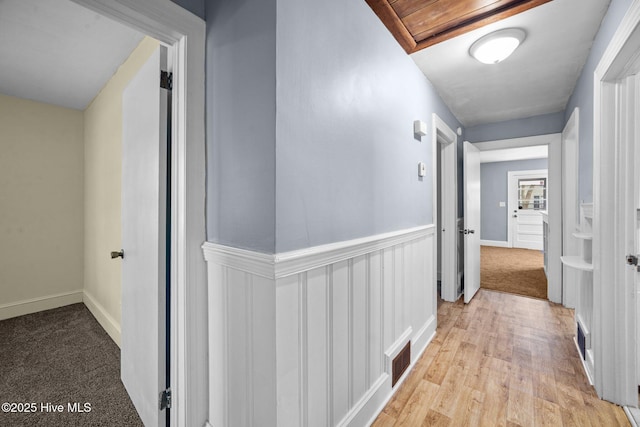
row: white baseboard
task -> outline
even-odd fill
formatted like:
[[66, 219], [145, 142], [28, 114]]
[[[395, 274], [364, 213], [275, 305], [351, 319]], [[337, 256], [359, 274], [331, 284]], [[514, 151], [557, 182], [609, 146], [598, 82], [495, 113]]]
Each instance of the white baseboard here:
[[86, 306], [101, 326], [118, 346], [119, 348], [121, 345], [121, 331], [119, 322], [117, 322], [95, 298], [85, 290], [83, 296], [82, 300]]
[[70, 292], [57, 294], [41, 297], [0, 305], [0, 320], [3, 320], [24, 315], [61, 307], [72, 304], [82, 302], [82, 289]]
[[631, 426], [634, 427], [638, 427], [638, 422], [640, 422], [640, 409], [632, 407], [626, 406], [625, 405], [624, 410], [624, 411], [627, 416]]
[[506, 241], [483, 240], [480, 240], [480, 245], [483, 246], [487, 246], [500, 247], [509, 248], [510, 247], [508, 242]]

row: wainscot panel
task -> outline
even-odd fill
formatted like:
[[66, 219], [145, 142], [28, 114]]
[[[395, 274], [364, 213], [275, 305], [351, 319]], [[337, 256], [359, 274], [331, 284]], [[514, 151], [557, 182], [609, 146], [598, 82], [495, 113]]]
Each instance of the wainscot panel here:
[[411, 368], [435, 334], [437, 301], [434, 264], [435, 244], [434, 226], [430, 225], [397, 232], [275, 255], [269, 255], [207, 243], [203, 247], [209, 270], [210, 422], [220, 426], [362, 426], [371, 423], [407, 375], [391, 388], [391, 361], [407, 343], [411, 341]]

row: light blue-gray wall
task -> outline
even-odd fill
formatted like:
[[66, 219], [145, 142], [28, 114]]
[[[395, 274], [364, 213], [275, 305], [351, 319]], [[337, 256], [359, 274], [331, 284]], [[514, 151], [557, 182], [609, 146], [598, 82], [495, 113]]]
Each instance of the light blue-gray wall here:
[[472, 142], [480, 142], [516, 138], [548, 134], [558, 133], [562, 132], [566, 121], [564, 117], [564, 111], [560, 112], [501, 122], [474, 126], [466, 128], [465, 133], [466, 140]]
[[593, 104], [594, 72], [602, 56], [624, 15], [631, 4], [633, 0], [612, 0], [607, 13], [594, 40], [590, 53], [565, 111], [565, 123], [569, 118], [576, 106], [580, 109], [579, 139], [579, 185], [578, 192], [580, 201], [593, 202]]
[[210, 241], [232, 246], [272, 253], [275, 249], [275, 205], [276, 89], [276, 0], [208, 0], [206, 7], [207, 34], [206, 83], [207, 174], [207, 234]]
[[205, 0], [171, 0], [175, 3], [203, 19], [205, 18]]
[[[548, 169], [548, 159], [532, 159], [527, 160], [485, 163], [481, 164], [481, 239], [485, 240], [500, 241], [508, 241], [508, 171], [536, 170]], [[507, 206], [503, 207], [498, 206], [500, 202], [504, 202]]]
[[[432, 223], [431, 134], [418, 141], [413, 136], [413, 121], [420, 118], [431, 125], [431, 113], [435, 112], [454, 129], [460, 125], [436, 93], [433, 87], [364, 1], [323, 0], [278, 0], [277, 58], [276, 209], [276, 250], [280, 252], [377, 234]], [[425, 178], [418, 179], [417, 166], [421, 160], [428, 165], [429, 172]]]
[[[208, 0], [206, 7], [207, 33], [207, 215], [208, 239], [213, 242], [270, 253], [288, 251], [433, 223], [431, 134], [418, 141], [413, 136], [413, 121], [420, 118], [430, 124], [433, 111], [455, 130], [459, 124], [428, 81], [364, 1], [316, 0]], [[419, 180], [416, 167], [421, 160], [428, 165], [428, 176]]]

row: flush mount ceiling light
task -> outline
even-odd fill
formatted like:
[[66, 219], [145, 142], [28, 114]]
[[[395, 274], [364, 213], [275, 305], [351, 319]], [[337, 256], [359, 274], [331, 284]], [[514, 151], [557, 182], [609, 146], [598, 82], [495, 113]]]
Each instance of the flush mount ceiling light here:
[[485, 64], [496, 64], [509, 57], [524, 40], [526, 35], [523, 29], [516, 28], [509, 28], [496, 31], [488, 34], [482, 37], [472, 44], [469, 51], [470, 55], [479, 61]]

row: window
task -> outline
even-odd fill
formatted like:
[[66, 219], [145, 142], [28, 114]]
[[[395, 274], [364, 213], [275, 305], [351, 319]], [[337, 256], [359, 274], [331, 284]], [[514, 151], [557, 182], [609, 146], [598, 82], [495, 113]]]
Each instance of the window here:
[[518, 209], [525, 210], [546, 210], [546, 178], [534, 179], [518, 179]]

